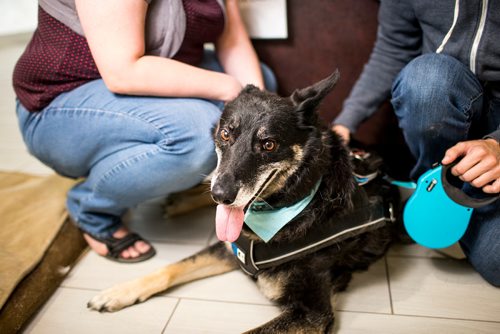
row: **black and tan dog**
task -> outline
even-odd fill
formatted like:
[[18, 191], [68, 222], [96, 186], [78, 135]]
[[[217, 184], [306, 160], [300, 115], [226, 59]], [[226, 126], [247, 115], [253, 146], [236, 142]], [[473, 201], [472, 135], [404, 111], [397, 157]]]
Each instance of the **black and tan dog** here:
[[[116, 311], [146, 299], [173, 286], [202, 278], [227, 272], [238, 268], [238, 260], [233, 254], [231, 243], [242, 234], [252, 240], [261, 240], [243, 223], [244, 211], [255, 199], [273, 208], [289, 207], [311, 195], [312, 189], [316, 189], [312, 199], [305, 208], [270, 238], [269, 245], [282, 245], [300, 239], [314, 226], [351, 210], [357, 186], [352, 174], [349, 155], [340, 138], [323, 125], [317, 112], [320, 102], [333, 88], [338, 78], [336, 72], [327, 78], [309, 87], [296, 91], [287, 99], [248, 85], [236, 99], [226, 105], [215, 133], [218, 164], [212, 180], [212, 195], [218, 204], [216, 229], [220, 242], [186, 259], [170, 265], [142, 278], [116, 286], [104, 291], [92, 299], [88, 305], [91, 309], [102, 311]], [[345, 239], [333, 245], [285, 263], [260, 271], [256, 277], [256, 282], [266, 296], [282, 307], [283, 314], [250, 332], [255, 333], [322, 333], [332, 331], [334, 318], [331, 302], [331, 294], [345, 289], [353, 271], [364, 269], [383, 255], [392, 239], [392, 233], [387, 226]]]

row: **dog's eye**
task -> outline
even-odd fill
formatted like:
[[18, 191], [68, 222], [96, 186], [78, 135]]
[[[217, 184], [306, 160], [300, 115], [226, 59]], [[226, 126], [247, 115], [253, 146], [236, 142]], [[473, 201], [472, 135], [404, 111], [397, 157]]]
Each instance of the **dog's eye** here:
[[264, 150], [269, 152], [274, 151], [277, 145], [275, 141], [271, 140], [266, 140], [262, 143], [262, 147]]
[[231, 138], [230, 137], [228, 130], [224, 129], [223, 128], [220, 132], [220, 137], [223, 141], [227, 141]]

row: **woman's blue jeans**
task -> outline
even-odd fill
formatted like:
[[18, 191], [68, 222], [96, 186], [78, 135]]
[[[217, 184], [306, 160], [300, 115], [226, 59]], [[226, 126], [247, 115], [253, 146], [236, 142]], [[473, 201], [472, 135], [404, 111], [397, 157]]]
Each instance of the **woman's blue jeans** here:
[[[394, 83], [392, 91], [392, 103], [406, 141], [417, 162], [411, 173], [412, 179], [417, 179], [422, 173], [431, 168], [433, 163], [441, 161], [446, 150], [458, 142], [480, 138], [500, 128], [500, 98], [492, 95], [487, 84], [481, 83], [468, 67], [452, 57], [439, 54], [425, 54], [411, 61], [401, 72]], [[468, 230], [459, 243], [473, 266], [487, 281], [496, 286], [500, 286], [500, 199], [491, 205], [474, 211]]]
[[[122, 225], [121, 217], [127, 210], [146, 200], [184, 190], [201, 182], [216, 167], [216, 157], [213, 144], [212, 131], [221, 113], [223, 102], [192, 98], [141, 97], [112, 94], [101, 80], [95, 80], [60, 95], [41, 112], [29, 112], [18, 102], [17, 109], [19, 124], [24, 140], [30, 152], [41, 161], [62, 175], [73, 178], [85, 178], [68, 192], [67, 205], [70, 215], [81, 230], [98, 237], [108, 237]], [[200, 67], [222, 72], [214, 53], [207, 51]], [[262, 66], [267, 88], [272, 91], [276, 91], [276, 82], [273, 74], [266, 66]]]

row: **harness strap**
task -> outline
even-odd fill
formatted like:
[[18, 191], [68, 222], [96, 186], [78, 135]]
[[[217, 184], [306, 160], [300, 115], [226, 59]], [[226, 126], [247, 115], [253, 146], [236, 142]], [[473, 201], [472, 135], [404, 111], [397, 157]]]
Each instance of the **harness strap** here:
[[356, 196], [354, 209], [341, 216], [336, 216], [322, 224], [316, 224], [308, 231], [304, 237], [285, 244], [268, 243], [252, 240], [242, 235], [232, 244], [233, 251], [238, 259], [239, 264], [243, 271], [256, 278], [260, 270], [276, 266], [290, 261], [302, 256], [307, 255], [351, 237], [381, 227], [389, 220], [393, 220], [393, 216], [390, 205], [387, 209], [381, 196], [377, 196], [367, 197], [364, 191], [361, 189], [362, 194]]

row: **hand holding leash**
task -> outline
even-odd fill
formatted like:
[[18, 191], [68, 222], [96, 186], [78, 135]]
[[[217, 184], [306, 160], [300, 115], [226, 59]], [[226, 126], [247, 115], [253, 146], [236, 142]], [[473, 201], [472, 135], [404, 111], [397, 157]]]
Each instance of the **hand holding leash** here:
[[447, 165], [455, 161], [457, 158], [462, 156], [462, 159], [451, 169], [451, 173], [459, 178], [463, 181], [469, 183], [475, 187], [480, 188], [486, 193], [500, 193], [500, 144], [494, 139], [483, 139], [481, 140], [475, 140], [460, 142], [446, 151], [445, 156], [441, 162], [443, 165]]
[[439, 165], [428, 171], [419, 178], [416, 190], [405, 205], [403, 216], [404, 225], [410, 237], [418, 243], [429, 248], [445, 248], [458, 241], [466, 231], [473, 209], [488, 205], [498, 200], [499, 195], [485, 194], [482, 198], [471, 197], [462, 190], [463, 182], [456, 176], [452, 174], [452, 170], [462, 162], [456, 159], [446, 165]]

